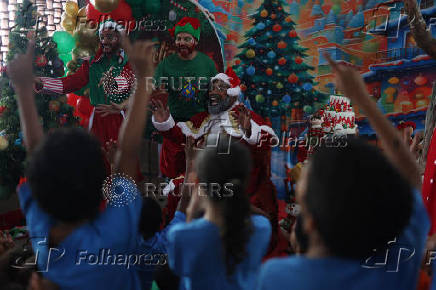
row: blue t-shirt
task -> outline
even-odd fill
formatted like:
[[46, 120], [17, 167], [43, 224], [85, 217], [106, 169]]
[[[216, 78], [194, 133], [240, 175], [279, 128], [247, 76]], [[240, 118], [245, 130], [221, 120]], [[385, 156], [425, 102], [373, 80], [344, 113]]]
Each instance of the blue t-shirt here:
[[141, 258], [141, 263], [137, 263], [136, 268], [138, 272], [141, 283], [142, 289], [151, 289], [152, 285], [153, 277], [153, 272], [156, 266], [168, 264], [168, 252], [167, 250], [168, 246], [167, 233], [171, 228], [177, 224], [185, 222], [186, 218], [185, 214], [179, 211], [176, 211], [174, 217], [170, 223], [161, 231], [156, 233], [152, 238], [146, 240], [140, 235], [138, 236], [137, 243], [137, 247], [136, 252], [147, 255], [142, 260]]
[[429, 228], [429, 220], [420, 195], [416, 190], [414, 194], [414, 202], [412, 215], [408, 225], [397, 240], [389, 244], [388, 249], [378, 253], [364, 261], [331, 257], [323, 258], [308, 258], [301, 256], [270, 260], [263, 265], [259, 277], [258, 290], [276, 289], [309, 290], [316, 289], [335, 290], [339, 289], [358, 290], [378, 289], [389, 290], [409, 290], [416, 289], [417, 285], [418, 272], [421, 264], [427, 235]]
[[19, 189], [19, 196], [21, 208], [26, 218], [32, 245], [36, 256], [38, 269], [46, 278], [60, 286], [61, 289], [75, 289], [79, 290], [90, 289], [140, 289], [140, 282], [136, 270], [132, 265], [137, 257], [133, 255], [137, 243], [139, 218], [142, 205], [142, 199], [136, 186], [130, 181], [123, 179], [114, 179], [113, 183], [122, 182], [124, 191], [124, 196], [128, 202], [124, 204], [115, 204], [109, 203], [106, 209], [93, 220], [78, 227], [70, 234], [55, 248], [50, 248], [48, 244], [50, 229], [56, 224], [55, 220], [41, 209], [33, 198], [28, 184], [23, 184]]
[[252, 234], [247, 245], [247, 256], [241, 263], [236, 266], [236, 269], [230, 280], [227, 278], [223, 250], [222, 242], [219, 229], [216, 225], [203, 218], [195, 220], [190, 223], [179, 224], [173, 227], [168, 233], [168, 239], [169, 243], [168, 252], [170, 268], [181, 277], [180, 289], [193, 290], [215, 289], [219, 290], [234, 289], [246, 289], [250, 290], [254, 289], [256, 280], [260, 267], [262, 259], [266, 252], [269, 242], [271, 234], [271, 226], [269, 220], [262, 216], [251, 216], [253, 227]]

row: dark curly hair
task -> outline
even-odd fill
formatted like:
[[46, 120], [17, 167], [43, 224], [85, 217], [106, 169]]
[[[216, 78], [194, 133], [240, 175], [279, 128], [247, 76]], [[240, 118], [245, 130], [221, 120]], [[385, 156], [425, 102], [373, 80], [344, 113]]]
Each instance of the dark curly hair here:
[[66, 222], [73, 222], [93, 218], [98, 214], [98, 210], [102, 200], [102, 185], [106, 174], [100, 142], [83, 129], [75, 128], [73, 129], [58, 129], [47, 135], [32, 155], [27, 168], [27, 176], [32, 193], [40, 207], [56, 219]]
[[304, 199], [309, 214], [313, 216], [318, 232], [326, 246], [333, 255], [346, 258], [365, 259], [377, 248], [385, 247], [388, 242], [400, 234], [408, 223], [411, 216], [413, 200], [411, 185], [407, 182], [379, 150], [365, 141], [357, 138], [348, 138], [345, 146], [329, 146], [321, 147], [312, 157], [308, 167], [307, 189]]
[[[208, 196], [212, 202], [218, 205], [222, 209], [224, 222], [224, 226], [221, 230], [221, 234], [227, 275], [230, 276], [234, 273], [236, 266], [243, 261], [247, 254], [246, 246], [253, 230], [253, 226], [251, 222], [250, 204], [245, 191], [248, 181], [252, 162], [250, 153], [246, 147], [239, 143], [232, 143], [228, 151], [217, 147], [212, 148], [210, 147], [202, 151], [197, 161], [198, 182], [208, 184]], [[230, 143], [220, 141], [220, 144], [228, 144]]]

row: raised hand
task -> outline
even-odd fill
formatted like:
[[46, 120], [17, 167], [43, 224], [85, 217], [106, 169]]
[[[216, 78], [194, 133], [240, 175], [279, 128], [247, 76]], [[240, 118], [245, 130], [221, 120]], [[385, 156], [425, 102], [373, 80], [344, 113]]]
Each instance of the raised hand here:
[[152, 110], [155, 121], [159, 123], [163, 123], [163, 122], [167, 121], [170, 116], [169, 106], [165, 107], [164, 107], [161, 101], [157, 99], [151, 99], [151, 110]]
[[122, 38], [122, 44], [123, 48], [128, 55], [129, 61], [132, 66], [134, 71], [137, 78], [149, 78], [153, 77], [154, 73], [154, 67], [153, 58], [154, 52], [153, 52], [156, 42], [146, 41], [136, 41], [133, 45], [125, 34]]
[[34, 80], [33, 69], [34, 49], [35, 43], [33, 39], [28, 42], [27, 50], [25, 54], [20, 54], [16, 55], [14, 60], [10, 61], [7, 66], [7, 74], [11, 81], [13, 86], [17, 89], [24, 88], [32, 88]]
[[[351, 99], [355, 104], [360, 105], [366, 104], [370, 100], [369, 95], [365, 84], [359, 72], [353, 67], [342, 62], [340, 63], [333, 60], [331, 58], [328, 54], [323, 54], [328, 61], [332, 69], [335, 74], [336, 80], [336, 85], [339, 90], [343, 92], [345, 96]], [[362, 94], [363, 91], [366, 94]]]
[[239, 125], [244, 131], [244, 132], [247, 136], [251, 136], [251, 115], [249, 110], [244, 106], [239, 106], [237, 110], [239, 111], [235, 112], [231, 112], [232, 116], [236, 119]]

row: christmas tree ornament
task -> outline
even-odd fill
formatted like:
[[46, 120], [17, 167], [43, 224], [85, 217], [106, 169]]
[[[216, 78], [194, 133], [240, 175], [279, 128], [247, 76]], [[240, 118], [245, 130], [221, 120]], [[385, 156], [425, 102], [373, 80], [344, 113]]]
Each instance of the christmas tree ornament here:
[[287, 16], [285, 19], [285, 22], [289, 23], [292, 22], [292, 17], [291, 16]]
[[259, 30], [263, 30], [265, 28], [265, 24], [263, 22], [259, 22], [256, 26], [257, 29]]
[[240, 59], [236, 59], [235, 61], [235, 65], [240, 65], [241, 61]]
[[265, 100], [264, 96], [260, 94], [259, 94], [255, 96], [255, 99], [257, 103], [263, 103]]
[[248, 44], [254, 46], [256, 43], [256, 41], [252, 38], [251, 37], [248, 41]]
[[46, 66], [48, 62], [46, 57], [43, 55], [38, 55], [36, 58], [36, 64], [38, 67], [42, 67]]
[[277, 89], [283, 89], [284, 87], [282, 83], [280, 82], [278, 82], [276, 86]]
[[285, 65], [287, 62], [286, 58], [282, 57], [278, 60], [278, 64], [281, 65]]
[[271, 16], [271, 19], [274, 19], [272, 20], [276, 19], [277, 15], [275, 14], [271, 14], [270, 18]]
[[303, 107], [303, 111], [308, 114], [312, 113], [312, 107], [308, 105], [306, 105]]
[[289, 94], [286, 94], [284, 97], [283, 95], [282, 102], [286, 104], [290, 104], [291, 100], [291, 98]]
[[265, 71], [265, 73], [269, 76], [271, 76], [273, 72], [274, 71], [270, 68], [267, 68]]
[[271, 90], [267, 90], [267, 94], [269, 95], [273, 93], [272, 92]]
[[261, 11], [260, 15], [262, 18], [266, 18], [268, 15], [268, 11], [265, 9]]
[[293, 38], [297, 37], [297, 32], [295, 30], [291, 30], [289, 33], [289, 35], [292, 39]]
[[279, 24], [277, 24], [273, 26], [273, 30], [274, 32], [278, 32], [282, 30], [282, 26]]
[[246, 57], [249, 58], [254, 58], [256, 54], [254, 50], [252, 49], [248, 49], [246, 52]]
[[307, 91], [310, 91], [313, 87], [311, 83], [306, 83], [303, 85], [303, 89]]
[[272, 107], [273, 106], [275, 107], [279, 105], [279, 102], [276, 100], [275, 99], [272, 103]]
[[250, 65], [246, 70], [246, 73], [250, 76], [254, 75], [256, 70], [255, 71], [255, 67]]
[[169, 20], [173, 22], [177, 20], [177, 14], [173, 9], [169, 11]]
[[289, 75], [288, 80], [288, 82], [294, 84], [298, 82], [298, 77], [295, 73], [291, 73], [293, 74]]
[[0, 115], [6, 110], [6, 106], [0, 106]]
[[116, 9], [118, 7], [120, 0], [90, 0], [89, 3], [102, 13], [109, 13]]
[[247, 90], [247, 86], [244, 84], [242, 84], [240, 85], [241, 91], [246, 91]]
[[273, 51], [269, 51], [271, 52], [268, 52], [267, 57], [271, 59], [272, 59], [276, 57], [276, 53]]
[[283, 41], [280, 41], [277, 46], [279, 49], [285, 49], [287, 47], [287, 43]]
[[299, 56], [298, 55], [295, 59], [295, 63], [297, 64], [301, 64], [303, 61], [303, 59]]

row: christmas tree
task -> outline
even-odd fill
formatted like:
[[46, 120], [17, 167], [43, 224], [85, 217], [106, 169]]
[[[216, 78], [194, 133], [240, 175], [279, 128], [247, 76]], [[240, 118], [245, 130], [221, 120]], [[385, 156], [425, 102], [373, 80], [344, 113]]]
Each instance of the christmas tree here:
[[[20, 128], [20, 124], [15, 94], [13, 89], [10, 85], [9, 80], [6, 74], [6, 67], [0, 68], [1, 74], [0, 81], [0, 199], [8, 198], [10, 194], [14, 193], [20, 178], [24, 176], [24, 166], [26, 155], [23, 145], [23, 138]], [[36, 8], [30, 1], [26, 0], [18, 7], [16, 18], [17, 22], [16, 26], [12, 29], [9, 35], [9, 51], [7, 57], [7, 61], [13, 59], [16, 54], [25, 52], [29, 38], [35, 37], [35, 55], [34, 70], [35, 76], [40, 76], [59, 77], [64, 75], [64, 63], [59, 59], [56, 47], [56, 43], [49, 37], [43, 23], [38, 23]], [[40, 121], [43, 125], [45, 131], [49, 131], [60, 127], [68, 127], [77, 126], [78, 120], [72, 115], [72, 107], [66, 104], [67, 98], [64, 96], [57, 97], [43, 94], [36, 94], [35, 98], [40, 117]]]
[[246, 41], [238, 47], [243, 50], [237, 56], [234, 67], [241, 80], [241, 87], [244, 97], [255, 111], [265, 117], [291, 116], [295, 120], [302, 119], [303, 112], [310, 114], [319, 108], [324, 100], [325, 96], [314, 90], [314, 77], [310, 75], [308, 71], [314, 68], [304, 63], [307, 49], [299, 45], [299, 38], [295, 29], [295, 25], [289, 13], [283, 8], [284, 2], [280, 0], [266, 0], [251, 17], [254, 21], [253, 27], [245, 34]]

